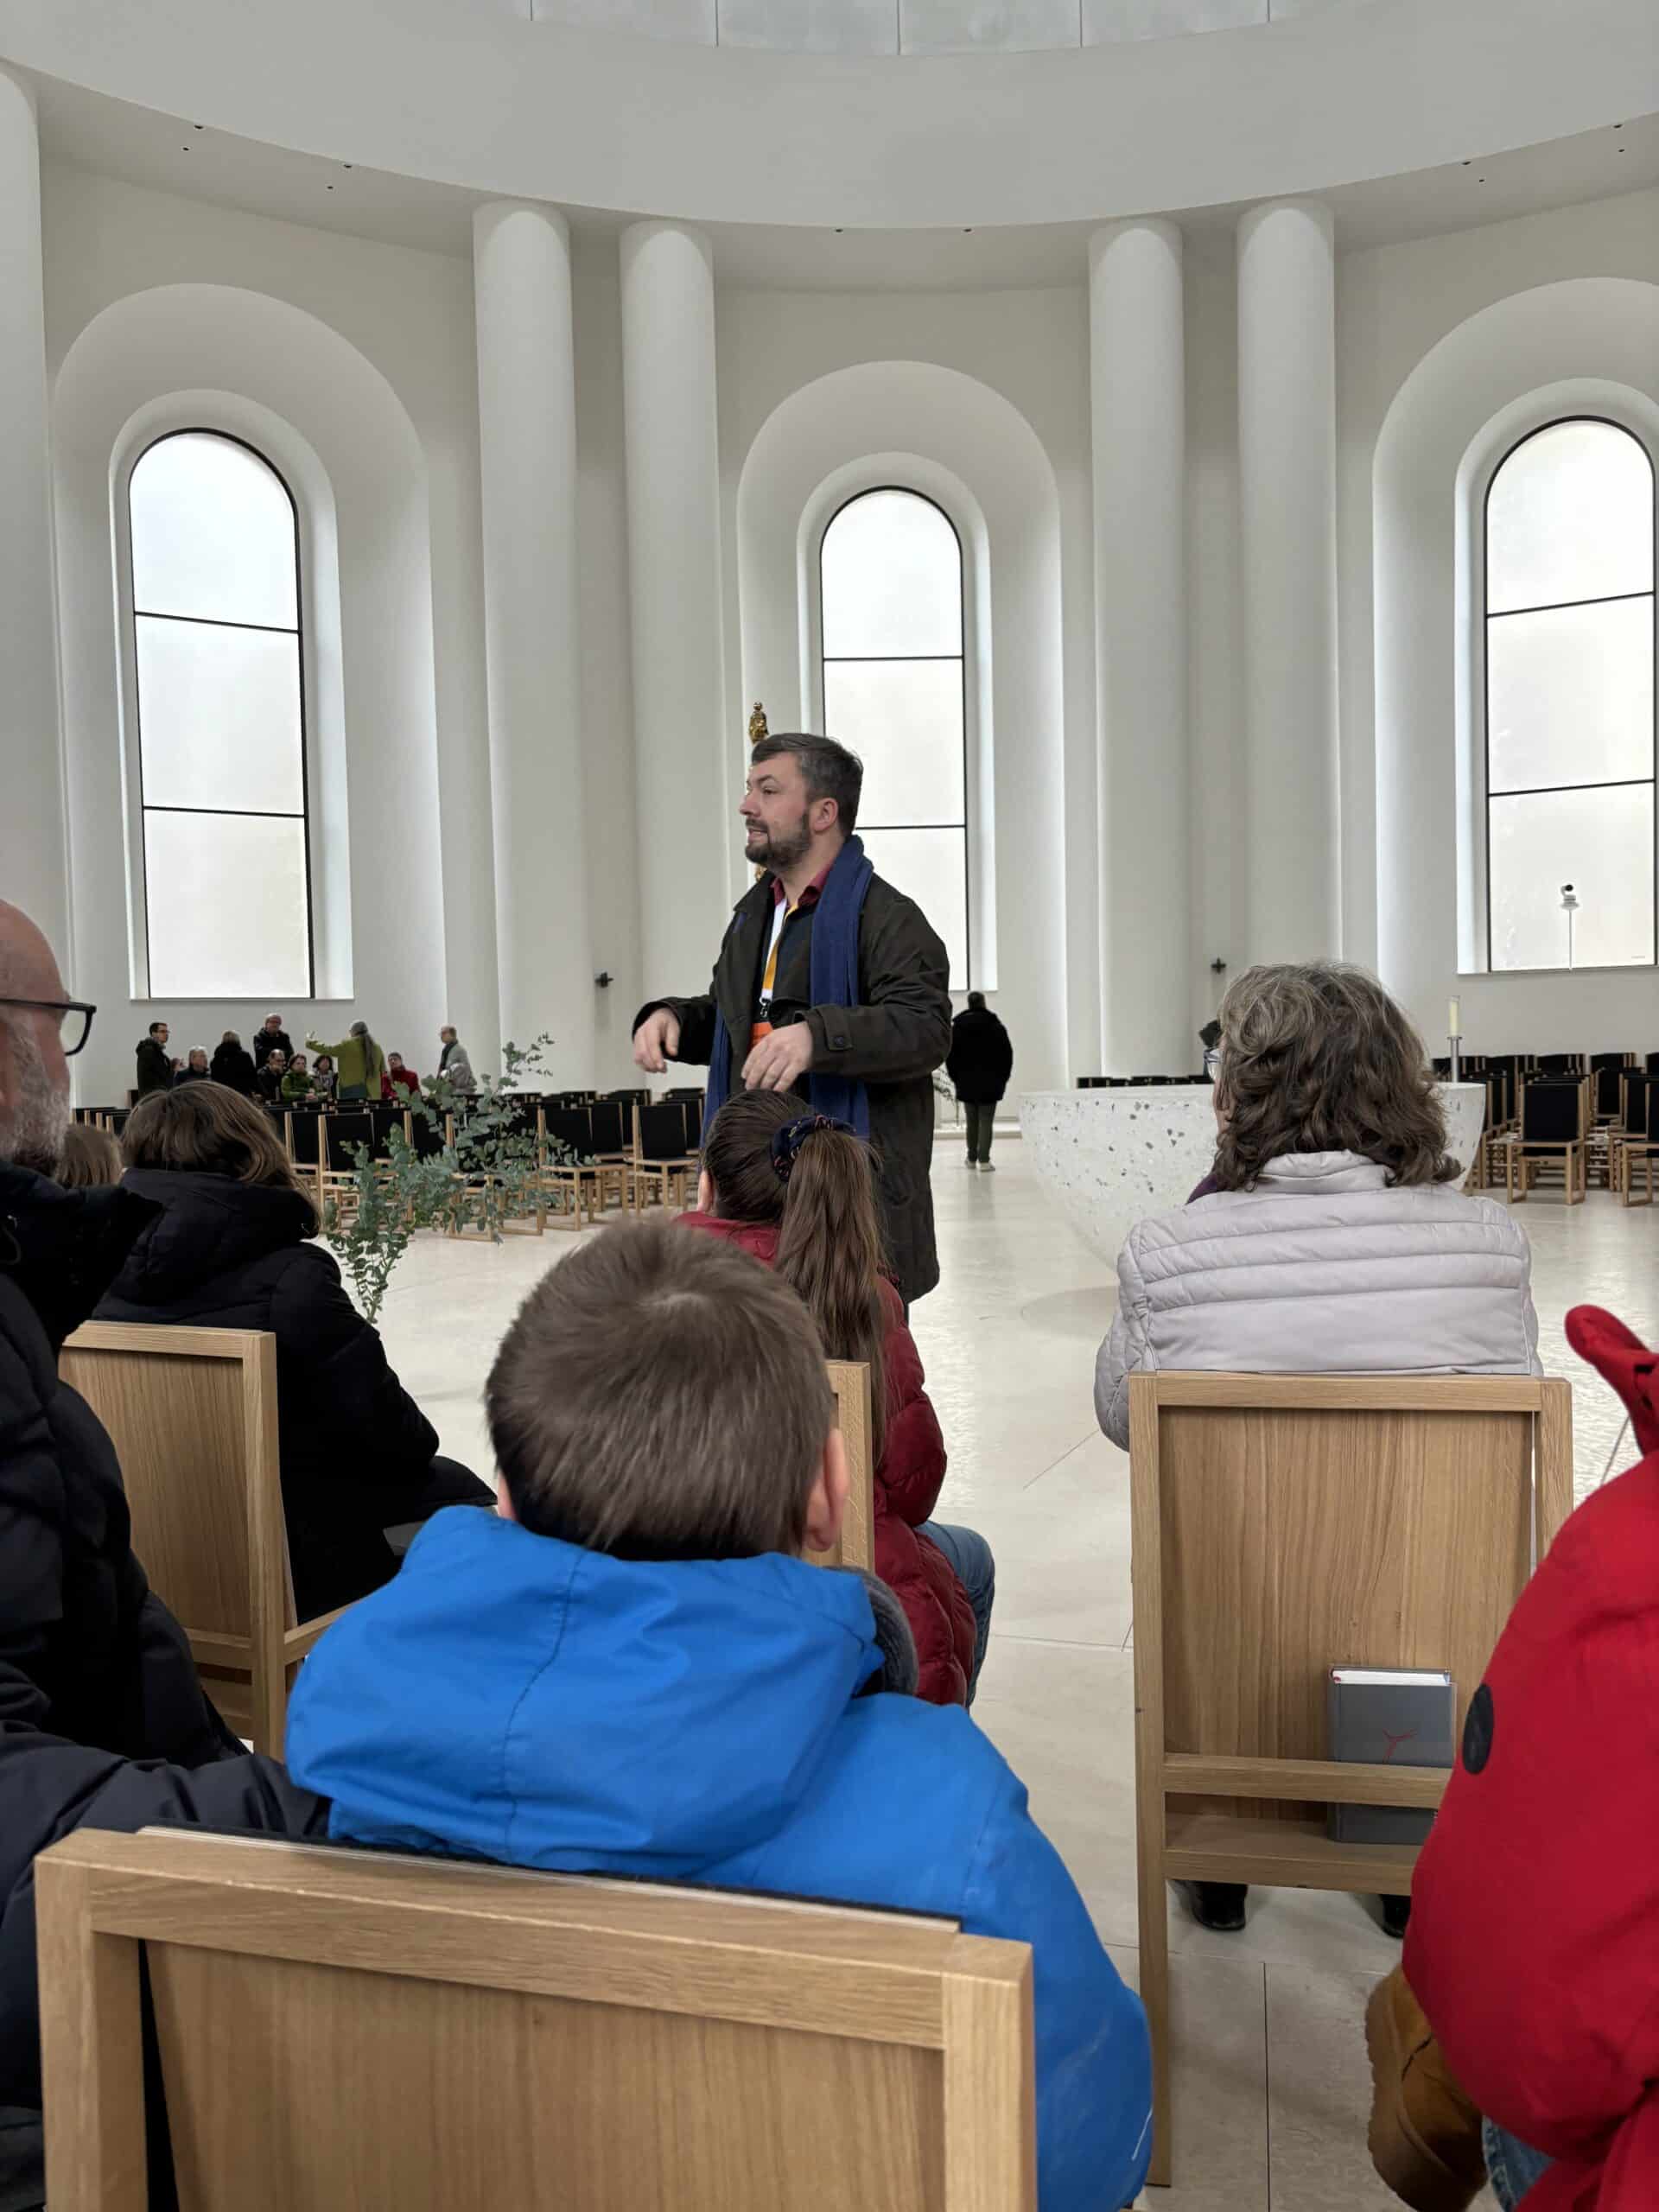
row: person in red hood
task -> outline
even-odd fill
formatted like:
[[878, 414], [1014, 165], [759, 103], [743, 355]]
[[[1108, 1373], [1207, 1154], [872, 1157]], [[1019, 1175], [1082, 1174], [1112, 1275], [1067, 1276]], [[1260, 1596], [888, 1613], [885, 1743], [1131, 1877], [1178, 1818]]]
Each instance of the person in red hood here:
[[1567, 1339], [1618, 1390], [1630, 1414], [1641, 1461], [1590, 1497], [1567, 1521], [1515, 1608], [1469, 1710], [1459, 1758], [1414, 1878], [1413, 1915], [1401, 1970], [1377, 1986], [1367, 2018], [1377, 2092], [1370, 2139], [1380, 2172], [1409, 2204], [1454, 2208], [1471, 2200], [1469, 2134], [1484, 2114], [1486, 2160], [1500, 2203], [1533, 2212], [1652, 2212], [1659, 2204], [1659, 1388], [1656, 1356], [1611, 1314], [1583, 1306], [1567, 1315]]
[[920, 1668], [919, 1695], [934, 1703], [970, 1705], [986, 1646], [995, 1589], [990, 1548], [975, 1531], [930, 1522], [947, 1466], [944, 1445], [899, 1294], [884, 1270], [870, 1149], [847, 1125], [808, 1111], [791, 1094], [755, 1090], [740, 1093], [721, 1108], [705, 1140], [697, 1211], [681, 1217], [682, 1226], [724, 1237], [784, 1275], [811, 1312], [829, 1358], [868, 1363], [871, 1371], [874, 1457], [874, 1571], [898, 1597], [911, 1625]]
[[400, 1103], [406, 1098], [419, 1098], [420, 1080], [416, 1071], [406, 1065], [399, 1053], [393, 1052], [388, 1054], [386, 1065], [381, 1078], [381, 1096], [384, 1102]]

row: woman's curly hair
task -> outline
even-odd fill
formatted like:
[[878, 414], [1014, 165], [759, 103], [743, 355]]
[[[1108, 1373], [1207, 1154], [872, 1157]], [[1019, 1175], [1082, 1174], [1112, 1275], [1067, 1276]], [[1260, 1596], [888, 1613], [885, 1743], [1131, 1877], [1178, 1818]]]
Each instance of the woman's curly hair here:
[[1388, 1168], [1390, 1185], [1422, 1185], [1453, 1180], [1462, 1171], [1446, 1152], [1446, 1128], [1421, 1039], [1404, 1014], [1372, 975], [1344, 963], [1253, 967], [1230, 986], [1220, 1009], [1221, 1056], [1217, 1079], [1217, 1109], [1223, 1118], [1213, 1175], [1222, 1190], [1251, 1190], [1272, 1159], [1287, 1154], [1341, 1151], [1355, 1153]]

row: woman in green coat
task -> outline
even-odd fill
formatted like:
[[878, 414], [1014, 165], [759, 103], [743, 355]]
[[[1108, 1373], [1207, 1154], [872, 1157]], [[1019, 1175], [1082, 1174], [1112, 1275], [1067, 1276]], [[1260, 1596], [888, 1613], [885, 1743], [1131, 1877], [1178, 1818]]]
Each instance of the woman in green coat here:
[[334, 1060], [337, 1077], [335, 1095], [338, 1103], [359, 1103], [381, 1097], [381, 1084], [386, 1065], [385, 1052], [372, 1036], [364, 1020], [353, 1021], [347, 1037], [336, 1045], [323, 1045], [313, 1036], [306, 1039], [311, 1051], [328, 1053]]

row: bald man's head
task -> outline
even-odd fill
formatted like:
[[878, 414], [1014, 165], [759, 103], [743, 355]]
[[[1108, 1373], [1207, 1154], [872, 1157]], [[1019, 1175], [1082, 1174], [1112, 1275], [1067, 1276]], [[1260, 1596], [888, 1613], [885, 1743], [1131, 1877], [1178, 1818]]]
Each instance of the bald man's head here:
[[[0, 1159], [48, 1174], [54, 1173], [71, 1116], [69, 1076], [61, 1043], [60, 1017], [50, 1009], [66, 997], [57, 963], [45, 936], [19, 907], [0, 900]], [[17, 1001], [46, 1001], [45, 1007], [18, 1005]]]

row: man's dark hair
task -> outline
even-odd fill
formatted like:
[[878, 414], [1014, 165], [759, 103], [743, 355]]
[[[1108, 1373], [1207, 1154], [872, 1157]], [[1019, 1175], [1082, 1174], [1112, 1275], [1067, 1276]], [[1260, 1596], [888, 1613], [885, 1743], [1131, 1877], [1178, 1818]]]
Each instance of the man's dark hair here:
[[967, 1002], [969, 1010], [983, 1010], [985, 1007], [985, 997], [982, 992], [976, 990], [969, 992]]
[[158, 1020], [151, 1023], [149, 1027], [149, 1034], [153, 1037], [156, 1035], [161, 1029], [167, 1026], [164, 1022]]
[[586, 1548], [631, 1559], [721, 1559], [801, 1551], [808, 1500], [836, 1412], [819, 1336], [804, 1303], [778, 1274], [718, 1240], [658, 1224], [614, 1227], [550, 1270], [524, 1302], [503, 1342], [486, 1385], [486, 1405], [496, 1459], [520, 1525]]
[[864, 769], [859, 757], [829, 737], [809, 734], [773, 734], [760, 741], [752, 751], [752, 766], [784, 753], [797, 758], [810, 802], [828, 798], [836, 802], [840, 826], [849, 836], [855, 828]]

